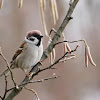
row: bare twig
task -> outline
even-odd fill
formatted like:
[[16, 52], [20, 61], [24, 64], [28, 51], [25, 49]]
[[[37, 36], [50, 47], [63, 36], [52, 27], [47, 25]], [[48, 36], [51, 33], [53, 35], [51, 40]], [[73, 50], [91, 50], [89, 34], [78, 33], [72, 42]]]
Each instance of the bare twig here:
[[[27, 84], [32, 83], [36, 83], [40, 82], [38, 83], [48, 80], [58, 78], [60, 76], [53, 75], [52, 76], [42, 79], [38, 80], [30, 81], [24, 83], [18, 86], [18, 87], [22, 87], [26, 85]], [[7, 92], [10, 91], [16, 87], [14, 87], [9, 89], [8, 88]]]
[[82, 41], [85, 43], [86, 43], [84, 39], [80, 40], [72, 41], [65, 41], [67, 40], [59, 42], [58, 42], [54, 45], [57, 45], [61, 43], [67, 42], [68, 43], [73, 43], [77, 42]]
[[74, 57], [76, 56], [73, 56], [69, 57], [65, 59], [58, 61], [60, 62], [64, 62], [68, 60], [76, 58]]
[[25, 87], [24, 86], [25, 89], [30, 91], [35, 94], [37, 100], [40, 100], [38, 94], [36, 93], [37, 92], [32, 89]]
[[[52, 64], [49, 66], [45, 68], [41, 69], [35, 73], [34, 73], [30, 79], [31, 79], [36, 75], [39, 73], [48, 69], [52, 69], [52, 67], [58, 63], [59, 63], [59, 61], [63, 59], [65, 57], [66, 57], [67, 54], [71, 54], [71, 53], [76, 51], [79, 46], [78, 44], [75, 49], [70, 51], [71, 52], [67, 52], [61, 57]], [[22, 82], [22, 84], [23, 84], [23, 83]]]
[[7, 94], [8, 90], [7, 92], [7, 87], [8, 81], [7, 83], [7, 78], [6, 74], [4, 74], [5, 78], [5, 89], [3, 97], [1, 95], [0, 98], [3, 100], [5, 100], [5, 98]]
[[7, 83], [8, 85], [7, 78], [7, 77], [4, 73], [5, 79], [5, 90], [4, 95], [2, 99], [3, 100], [5, 99], [7, 92]]
[[55, 33], [60, 37], [59, 33], [53, 28], [51, 28], [49, 35], [50, 36], [53, 31]]
[[84, 39], [83, 40], [71, 41], [62, 41], [55, 44], [56, 45], [60, 44], [61, 43], [67, 42], [68, 43], [72, 43], [81, 41], [84, 42], [85, 46], [85, 64], [87, 68], [88, 66], [88, 60], [93, 66], [97, 66], [96, 65], [93, 60], [91, 55], [89, 47]]
[[71, 53], [72, 52], [76, 51], [79, 46], [78, 44], [75, 49], [70, 51], [71, 52], [67, 52], [61, 57], [57, 60], [51, 65], [48, 67], [42, 69], [37, 72], [39, 72], [49, 69], [51, 69], [51, 67], [58, 63], [60, 63], [58, 62], [66, 56], [66, 55]]
[[1, 48], [0, 46], [0, 54], [2, 58], [3, 58], [7, 65], [9, 72], [10, 70], [11, 78], [15, 86], [17, 86], [13, 76], [13, 74], [11, 70], [10, 66], [7, 60], [3, 54]]

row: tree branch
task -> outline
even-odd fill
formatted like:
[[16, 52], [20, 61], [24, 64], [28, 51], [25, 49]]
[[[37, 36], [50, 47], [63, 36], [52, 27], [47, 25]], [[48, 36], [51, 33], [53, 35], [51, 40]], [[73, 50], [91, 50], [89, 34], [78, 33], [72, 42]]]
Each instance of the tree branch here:
[[[59, 77], [61, 76], [52, 75], [52, 76], [42, 79], [39, 80], [29, 81], [18, 86], [18, 87], [22, 87], [30, 83], [38, 83], [52, 79], [54, 79]], [[15, 88], [15, 87], [11, 88], [6, 91], [8, 92]]]
[[[52, 41], [45, 51], [44, 50], [43, 55], [41, 59], [43, 61], [47, 58], [48, 58], [49, 55], [55, 46], [54, 44], [58, 41], [62, 34], [62, 33], [64, 30], [67, 24], [68, 24], [72, 17], [71, 16], [73, 12], [75, 7], [76, 7], [76, 3], [77, 4], [79, 0], [74, 0], [69, 8], [69, 9], [66, 15], [64, 20], [63, 21], [61, 25], [57, 31], [58, 34], [55, 34], [53, 38], [52, 37]], [[9, 94], [5, 100], [11, 100], [19, 93], [21, 93], [19, 92], [23, 89], [22, 88], [21, 86], [19, 89], [14, 88], [10, 94]], [[39, 63], [34, 66], [33, 67], [30, 72], [32, 72], [38, 68], [38, 66], [42, 65]], [[29, 78], [28, 77], [24, 77], [26, 78], [22, 81], [21, 85], [22, 84], [29, 81]]]
[[7, 92], [7, 83], [8, 85], [7, 78], [7, 77], [4, 73], [5, 79], [5, 92], [3, 97], [2, 100], [4, 100], [6, 96]]
[[[67, 54], [71, 54], [72, 52], [76, 51], [79, 46], [77, 45], [75, 49], [70, 51], [71, 52], [67, 52], [61, 57], [51, 65], [48, 67], [42, 69], [37, 72], [41, 72], [48, 69], [51, 69], [52, 67], [53, 66], [58, 63], [59, 63], [60, 60], [64, 58]], [[34, 75], [34, 74], [33, 73], [33, 75]]]
[[36, 93], [37, 92], [32, 89], [25, 87], [23, 88], [27, 90], [28, 90], [33, 93], [35, 94], [36, 98], [36, 100], [40, 100], [38, 94]]

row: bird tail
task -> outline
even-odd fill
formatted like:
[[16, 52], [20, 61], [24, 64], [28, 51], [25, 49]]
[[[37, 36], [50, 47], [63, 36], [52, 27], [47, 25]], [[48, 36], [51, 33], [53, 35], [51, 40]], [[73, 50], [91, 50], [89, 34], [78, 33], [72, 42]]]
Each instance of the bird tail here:
[[1, 75], [0, 73], [0, 77], [4, 75], [5, 74], [6, 76], [9, 72], [9, 69], [6, 69]]

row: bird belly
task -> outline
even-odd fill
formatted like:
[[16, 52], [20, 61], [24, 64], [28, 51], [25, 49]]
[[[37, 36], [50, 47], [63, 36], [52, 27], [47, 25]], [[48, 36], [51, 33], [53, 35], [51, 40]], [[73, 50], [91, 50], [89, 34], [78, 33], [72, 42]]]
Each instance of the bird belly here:
[[31, 49], [27, 49], [23, 51], [23, 52], [17, 59], [17, 67], [23, 69], [28, 69], [35, 65], [37, 63], [38, 51], [36, 49], [32, 48]]

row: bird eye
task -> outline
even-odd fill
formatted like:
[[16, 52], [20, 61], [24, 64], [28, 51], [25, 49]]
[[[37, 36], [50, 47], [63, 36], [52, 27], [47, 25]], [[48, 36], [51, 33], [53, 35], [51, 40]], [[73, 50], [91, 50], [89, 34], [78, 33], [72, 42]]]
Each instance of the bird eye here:
[[34, 41], [34, 38], [31, 38], [30, 36], [29, 40]]

